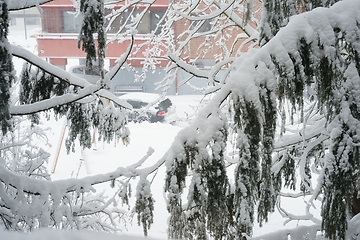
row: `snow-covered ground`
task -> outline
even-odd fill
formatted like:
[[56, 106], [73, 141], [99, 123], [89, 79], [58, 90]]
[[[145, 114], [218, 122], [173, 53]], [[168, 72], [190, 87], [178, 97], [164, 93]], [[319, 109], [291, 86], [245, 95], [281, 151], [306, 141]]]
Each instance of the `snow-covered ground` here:
[[[114, 171], [116, 169], [121, 166], [125, 167], [140, 160], [147, 153], [149, 148], [154, 149], [154, 153], [150, 157], [142, 166], [146, 167], [154, 163], [162, 157], [171, 144], [178, 131], [185, 122], [180, 122], [174, 125], [163, 123], [155, 123], [144, 122], [140, 123], [129, 123], [129, 128], [131, 132], [129, 145], [125, 146], [121, 142], [108, 144], [98, 142], [94, 148], [85, 150], [82, 154], [79, 148], [75, 153], [67, 154], [63, 143], [55, 171], [52, 175], [53, 180], [74, 177], [82, 177]], [[167, 213], [165, 201], [163, 194], [163, 189], [165, 173], [165, 167], [162, 165], [153, 181], [152, 185], [152, 189], [155, 200], [155, 210], [154, 223], [149, 231], [149, 236], [158, 239], [167, 239], [166, 227], [167, 225]], [[181, 109], [183, 118], [187, 116], [183, 109], [192, 110], [191, 106], [195, 106], [202, 96], [170, 96], [177, 108], [177, 112]], [[53, 126], [52, 135], [54, 140], [57, 139], [50, 150], [53, 151], [54, 159], [57, 147], [60, 141], [60, 130], [63, 129], [63, 122], [58, 122]], [[142, 236], [142, 227], [137, 226], [136, 219], [136, 215], [131, 224], [127, 225], [125, 232], [128, 234]], [[136, 179], [132, 184], [133, 192], [136, 185]], [[107, 183], [102, 186], [111, 190]], [[52, 170], [54, 165], [50, 163]]]
[[[163, 156], [170, 146], [174, 138], [178, 132], [187, 122], [181, 121], [174, 125], [163, 123], [129, 123], [130, 132], [130, 145], [126, 146], [121, 143], [114, 144], [97, 143], [96, 148], [85, 150], [82, 155], [79, 147], [75, 153], [67, 154], [63, 143], [55, 171], [52, 175], [53, 180], [75, 177], [81, 178], [86, 176], [110, 172], [121, 166], [127, 166], [138, 161], [145, 156], [150, 147], [155, 151], [143, 165], [144, 167], [153, 164]], [[149, 238], [160, 239], [167, 239], [167, 224], [168, 214], [166, 209], [165, 198], [163, 189], [165, 176], [165, 166], [162, 166], [157, 173], [153, 180], [152, 187], [152, 192], [156, 201], [155, 204], [154, 222], [148, 234]], [[284, 227], [283, 224], [284, 220], [279, 213], [276, 212], [270, 216], [270, 221], [261, 228], [256, 225], [254, 231], [254, 236], [258, 236], [278, 230], [295, 227], [304, 223], [302, 222], [292, 222]], [[201, 99], [201, 96], [170, 96], [177, 108], [177, 113], [184, 118], [192, 113], [193, 109]], [[49, 150], [53, 156], [49, 163], [49, 171], [53, 170], [56, 156], [56, 152], [60, 142], [60, 134], [63, 128], [63, 122], [53, 122], [50, 138], [53, 139], [53, 146]], [[304, 207], [304, 200], [302, 198], [288, 202], [282, 203], [286, 210], [294, 214], [305, 214]], [[136, 215], [124, 229], [124, 234], [135, 236], [143, 236], [142, 228], [137, 225]], [[99, 187], [98, 191], [104, 189], [111, 191], [110, 187], [107, 183]], [[137, 181], [135, 179], [132, 184], [133, 192], [135, 189]], [[314, 214], [319, 216], [320, 208], [319, 212]]]
[[[130, 141], [130, 145], [126, 146], [121, 143], [111, 144], [97, 143], [95, 148], [87, 150], [82, 154], [79, 148], [75, 153], [66, 154], [64, 144], [62, 145], [55, 171], [52, 175], [52, 180], [74, 177], [82, 177], [112, 171], [120, 166], [127, 166], [139, 160], [145, 155], [150, 147], [155, 151], [144, 165], [149, 165], [160, 159], [170, 146], [174, 138], [181, 128], [187, 124], [186, 119], [197, 111], [196, 109], [202, 97], [198, 95], [188, 95], [186, 96], [169, 96], [175, 105], [178, 116], [180, 120], [176, 124], [156, 123], [130, 123], [129, 128], [131, 132]], [[163, 189], [165, 172], [164, 166], [159, 170], [152, 183], [152, 190], [155, 201], [155, 210], [154, 223], [149, 231], [149, 237], [152, 239], [167, 239], [167, 235], [166, 231], [168, 214], [166, 208]], [[86, 239], [88, 240], [106, 238], [110, 240], [117, 237], [100, 233], [95, 234], [86, 232], [80, 235], [74, 232], [61, 233], [55, 230], [40, 230], [30, 235], [18, 234], [0, 231], [0, 239], [32, 239], [36, 240], [47, 239], [59, 240], [68, 239]], [[52, 130], [48, 133], [52, 142], [52, 146], [48, 150], [52, 154], [52, 158], [49, 163], [49, 172], [54, 170], [57, 151], [61, 143], [60, 137], [65, 124], [61, 121], [58, 122], [52, 121], [42, 123], [51, 126]], [[292, 222], [283, 228], [283, 219], [278, 212], [270, 216], [270, 221], [261, 228], [255, 225], [254, 236], [256, 236], [286, 228], [291, 228], [304, 223], [302, 222]], [[10, 42], [24, 47], [27, 49], [36, 53], [36, 39], [32, 38], [24, 39], [23, 35], [16, 33], [11, 33], [9, 38]], [[137, 237], [142, 236], [142, 228], [137, 225], [135, 217], [124, 229], [124, 235], [121, 239], [138, 239]], [[304, 202], [301, 198], [297, 201], [292, 201], [288, 204], [285, 202], [284, 206], [293, 213], [300, 214], [304, 208]], [[21, 60], [14, 58], [15, 67], [18, 74], [21, 69]], [[320, 209], [313, 214], [319, 215]], [[101, 186], [105, 189], [109, 186]]]

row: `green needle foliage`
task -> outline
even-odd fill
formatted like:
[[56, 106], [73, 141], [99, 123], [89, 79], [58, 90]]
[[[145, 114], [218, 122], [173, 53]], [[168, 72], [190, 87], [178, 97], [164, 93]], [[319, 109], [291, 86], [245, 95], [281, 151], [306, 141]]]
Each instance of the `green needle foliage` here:
[[0, 64], [0, 109], [1, 129], [3, 134], [7, 133], [7, 131], [11, 130], [11, 118], [9, 110], [10, 94], [10, 89], [11, 85], [14, 81], [15, 77], [14, 76], [14, 72], [12, 60], [12, 56], [9, 50], [9, 43], [7, 38], [8, 34], [9, 18], [9, 14], [7, 6], [7, 1], [2, 0], [0, 3]]
[[[98, 60], [98, 65], [101, 72], [101, 78], [104, 79], [104, 65], [106, 42], [106, 36], [104, 28], [104, 5], [103, 0], [80, 0], [80, 11], [84, 17], [80, 33], [78, 39], [78, 47], [85, 51], [87, 55], [86, 56], [86, 66], [92, 70], [94, 60]], [[97, 38], [95, 42], [95, 34]]]

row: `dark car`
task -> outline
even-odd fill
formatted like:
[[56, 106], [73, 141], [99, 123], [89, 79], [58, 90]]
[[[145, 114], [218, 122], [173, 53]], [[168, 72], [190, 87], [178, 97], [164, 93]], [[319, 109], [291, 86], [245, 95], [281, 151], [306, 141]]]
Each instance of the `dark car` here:
[[134, 92], [132, 93], [128, 93], [120, 96], [119, 98], [128, 102], [133, 108], [128, 115], [128, 120], [134, 122], [140, 122], [147, 121], [152, 123], [157, 122], [170, 122], [174, 121], [175, 117], [175, 108], [169, 98], [161, 99], [161, 96], [157, 94], [138, 92]]
[[[98, 67], [94, 65], [92, 69], [87, 68], [85, 65], [77, 65], [79, 66], [74, 66], [70, 67], [69, 72], [88, 81], [89, 83], [94, 84], [100, 79], [100, 71]], [[104, 73], [106, 74], [107, 72], [108, 71], [104, 69]]]

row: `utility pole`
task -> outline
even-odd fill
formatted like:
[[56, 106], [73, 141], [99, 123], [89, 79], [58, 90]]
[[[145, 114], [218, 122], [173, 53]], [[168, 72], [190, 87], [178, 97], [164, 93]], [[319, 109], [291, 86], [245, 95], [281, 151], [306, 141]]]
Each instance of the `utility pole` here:
[[25, 39], [27, 39], [27, 34], [26, 19], [26, 13], [24, 8], [23, 10], [23, 15], [24, 23], [24, 27]]

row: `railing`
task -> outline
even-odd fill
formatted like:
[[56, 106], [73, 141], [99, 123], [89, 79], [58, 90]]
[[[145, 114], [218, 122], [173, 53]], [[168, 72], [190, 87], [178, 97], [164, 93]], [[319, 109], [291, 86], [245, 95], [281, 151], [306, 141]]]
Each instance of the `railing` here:
[[[37, 38], [42, 39], [78, 39], [78, 33], [37, 33], [36, 36]], [[135, 34], [135, 39], [140, 40], [145, 39], [149, 39], [151, 36], [151, 34], [137, 34], [136, 36]], [[112, 39], [115, 35], [116, 34], [106, 34], [108, 39]], [[126, 36], [126, 38], [131, 39], [131, 38], [130, 34], [129, 36]]]
[[117, 96], [119, 96], [126, 93], [133, 92], [145, 92], [145, 88], [144, 86], [134, 85], [116, 85], [114, 89], [114, 94]]

